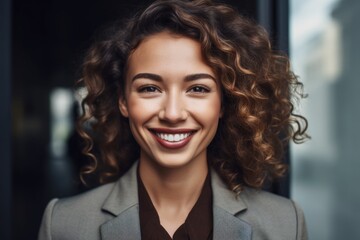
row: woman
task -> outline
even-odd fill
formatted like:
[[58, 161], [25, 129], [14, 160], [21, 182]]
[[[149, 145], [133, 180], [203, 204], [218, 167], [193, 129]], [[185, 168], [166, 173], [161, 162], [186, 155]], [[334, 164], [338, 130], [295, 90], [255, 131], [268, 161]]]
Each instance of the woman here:
[[[40, 231], [39, 239], [274, 239], [306, 239], [306, 231], [302, 212], [292, 201], [260, 190], [265, 181], [283, 175], [286, 168], [281, 162], [283, 145], [291, 138], [297, 143], [305, 139], [306, 119], [293, 113], [292, 98], [301, 97], [301, 85], [290, 70], [287, 58], [273, 53], [266, 33], [258, 26], [240, 16], [230, 7], [205, 0], [188, 1], [180, 0], [161, 0], [155, 2], [121, 27], [117, 26], [108, 34], [108, 38], [95, 44], [89, 52], [83, 67], [82, 82], [89, 92], [83, 103], [84, 115], [80, 121], [81, 127], [92, 118], [93, 130], [91, 134], [83, 130], [79, 130], [87, 143], [84, 153], [93, 161], [82, 173], [83, 179], [96, 174], [104, 185], [88, 192], [71, 198], [51, 201], [46, 209]], [[94, 154], [92, 150], [95, 143], [100, 153]]]

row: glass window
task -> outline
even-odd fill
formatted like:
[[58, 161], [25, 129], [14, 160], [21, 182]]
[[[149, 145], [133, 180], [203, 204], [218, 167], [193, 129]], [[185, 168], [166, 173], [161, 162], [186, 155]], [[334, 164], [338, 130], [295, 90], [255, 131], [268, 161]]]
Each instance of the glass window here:
[[358, 185], [360, 181], [360, 118], [360, 54], [359, 50], [360, 36], [359, 26], [360, 20], [360, 1], [353, 0], [290, 0], [291, 5], [290, 14], [290, 35], [291, 55], [294, 71], [305, 85], [305, 91], [310, 95], [299, 107], [299, 111], [309, 119], [309, 132], [313, 139], [304, 144], [292, 146], [293, 171], [292, 178], [292, 196], [303, 208], [307, 219], [307, 223], [310, 239], [316, 240], [325, 239], [360, 239], [360, 230], [357, 216], [360, 212], [360, 191]]

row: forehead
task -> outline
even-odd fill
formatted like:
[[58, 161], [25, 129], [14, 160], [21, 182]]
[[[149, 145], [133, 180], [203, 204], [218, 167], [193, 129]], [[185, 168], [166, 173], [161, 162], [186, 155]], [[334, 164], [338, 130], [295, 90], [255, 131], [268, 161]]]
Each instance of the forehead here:
[[200, 71], [211, 72], [213, 71], [204, 59], [201, 48], [201, 44], [197, 41], [188, 37], [167, 32], [156, 33], [145, 38], [131, 54], [128, 60], [128, 74], [140, 71], [157, 71], [167, 73], [173, 72], [174, 73], [179, 73], [183, 70], [183, 74]]
[[159, 56], [171, 53], [174, 54], [188, 54], [189, 56], [196, 57], [202, 56], [201, 48], [201, 44], [197, 41], [191, 38], [181, 35], [176, 34], [169, 32], [165, 31], [159, 33], [153, 34], [143, 39], [130, 55], [129, 59], [136, 57], [152, 57]]

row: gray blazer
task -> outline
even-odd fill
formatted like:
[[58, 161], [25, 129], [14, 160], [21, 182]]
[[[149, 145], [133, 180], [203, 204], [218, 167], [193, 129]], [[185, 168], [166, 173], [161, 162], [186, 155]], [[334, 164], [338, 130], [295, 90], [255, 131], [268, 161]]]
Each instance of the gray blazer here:
[[[128, 172], [116, 182], [107, 184], [85, 193], [65, 199], [54, 199], [48, 205], [44, 214], [38, 240], [113, 240], [117, 239], [136, 240], [141, 239], [139, 217], [136, 169], [136, 163]], [[233, 239], [248, 240], [299, 240], [307, 239], [307, 235], [303, 213], [293, 201], [263, 191], [259, 191], [247, 188], [237, 197], [231, 192], [214, 171], [211, 174], [213, 194], [213, 213], [214, 219], [213, 240], [229, 240]]]

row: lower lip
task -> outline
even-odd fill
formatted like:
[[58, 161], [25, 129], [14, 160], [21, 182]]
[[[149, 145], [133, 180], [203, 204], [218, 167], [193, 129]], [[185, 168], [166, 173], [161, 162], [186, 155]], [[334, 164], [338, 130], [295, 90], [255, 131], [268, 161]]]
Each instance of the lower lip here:
[[193, 135], [194, 134], [192, 134], [186, 138], [180, 141], [172, 142], [164, 140], [159, 137], [154, 133], [152, 133], [152, 134], [159, 144], [166, 148], [173, 149], [178, 149], [183, 147], [189, 143]]

